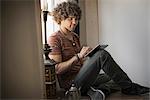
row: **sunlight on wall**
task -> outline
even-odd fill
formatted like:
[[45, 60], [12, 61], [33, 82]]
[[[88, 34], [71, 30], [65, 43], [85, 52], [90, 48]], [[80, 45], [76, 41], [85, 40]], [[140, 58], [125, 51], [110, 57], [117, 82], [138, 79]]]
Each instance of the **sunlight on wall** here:
[[148, 0], [101, 0], [99, 3], [99, 8], [100, 16], [99, 20], [101, 32], [100, 31], [101, 35], [100, 36], [101, 42], [105, 43], [109, 45], [108, 49], [114, 58], [120, 66], [129, 76], [133, 81], [141, 84], [147, 86], [149, 86], [150, 84], [148, 79], [149, 71], [150, 64], [148, 60], [149, 56], [148, 57], [149, 52], [148, 47], [149, 49], [149, 38], [148, 34], [149, 34], [148, 30], [150, 29], [148, 26], [148, 21], [149, 19], [148, 14], [150, 14], [148, 8], [149, 7]]

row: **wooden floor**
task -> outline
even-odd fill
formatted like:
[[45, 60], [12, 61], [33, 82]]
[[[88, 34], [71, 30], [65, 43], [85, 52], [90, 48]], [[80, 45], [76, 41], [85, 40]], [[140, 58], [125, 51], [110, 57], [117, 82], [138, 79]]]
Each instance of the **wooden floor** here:
[[[106, 98], [106, 100], [150, 100], [150, 95], [148, 94], [140, 96], [134, 96], [122, 94], [119, 90], [118, 92], [113, 93]], [[81, 97], [81, 100], [90, 100], [90, 98], [88, 97]], [[60, 98], [56, 100], [65, 100], [67, 99], [63, 97], [62, 99], [62, 95], [61, 97], [58, 97]]]
[[121, 92], [118, 92], [114, 93], [107, 97], [106, 100], [150, 100], [150, 95], [148, 94], [147, 94], [140, 96], [133, 96], [122, 94]]

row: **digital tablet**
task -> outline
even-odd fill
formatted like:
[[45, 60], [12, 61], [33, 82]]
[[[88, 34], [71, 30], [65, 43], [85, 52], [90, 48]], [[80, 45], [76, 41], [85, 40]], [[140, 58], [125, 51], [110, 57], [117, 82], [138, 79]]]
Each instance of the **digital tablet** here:
[[105, 49], [108, 45], [102, 45], [98, 44], [100, 45], [95, 46], [90, 52], [85, 55], [85, 57], [89, 56], [90, 57], [94, 54], [99, 50], [101, 49]]

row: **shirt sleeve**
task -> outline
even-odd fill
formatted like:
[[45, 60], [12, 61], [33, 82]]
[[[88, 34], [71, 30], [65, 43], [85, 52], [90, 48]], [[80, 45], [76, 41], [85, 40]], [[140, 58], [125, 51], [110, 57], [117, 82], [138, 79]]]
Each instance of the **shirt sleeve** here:
[[48, 54], [55, 55], [60, 55], [61, 53], [61, 44], [59, 38], [58, 39], [56, 35], [54, 36], [50, 36], [48, 39], [48, 43], [51, 49], [51, 52]]

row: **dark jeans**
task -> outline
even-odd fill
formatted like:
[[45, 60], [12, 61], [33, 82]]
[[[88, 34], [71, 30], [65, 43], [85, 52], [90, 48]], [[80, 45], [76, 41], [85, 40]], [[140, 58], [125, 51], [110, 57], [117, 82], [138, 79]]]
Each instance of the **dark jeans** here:
[[91, 86], [98, 87], [102, 84], [101, 81], [102, 80], [99, 76], [99, 73], [101, 69], [107, 74], [108, 78], [109, 79], [114, 81], [112, 82], [114, 82], [123, 89], [130, 87], [132, 82], [125, 72], [120, 68], [118, 64], [114, 61], [110, 54], [105, 50], [100, 50], [96, 52], [93, 56], [88, 58], [83, 65], [83, 66], [77, 75], [74, 81], [74, 84], [76, 84], [76, 86], [82, 90], [87, 91], [87, 89]]

